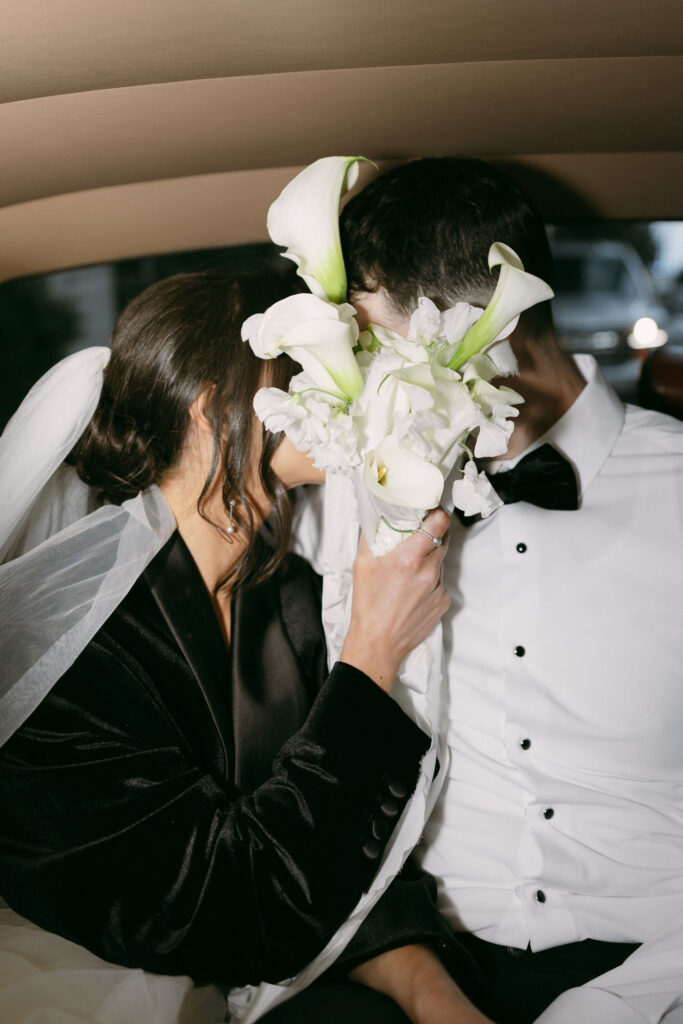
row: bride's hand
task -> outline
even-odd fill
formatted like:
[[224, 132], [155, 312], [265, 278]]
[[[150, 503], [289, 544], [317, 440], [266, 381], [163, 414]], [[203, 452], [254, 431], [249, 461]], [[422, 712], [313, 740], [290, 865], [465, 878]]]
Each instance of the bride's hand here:
[[351, 622], [341, 654], [341, 660], [363, 671], [386, 691], [390, 690], [403, 658], [426, 638], [449, 606], [450, 598], [441, 580], [441, 566], [447, 550], [449, 518], [443, 510], [437, 509], [428, 514], [421, 527], [434, 537], [443, 538], [443, 546], [435, 547], [431, 539], [420, 532], [414, 533], [389, 554], [379, 557], [374, 557], [362, 537], [355, 562]]

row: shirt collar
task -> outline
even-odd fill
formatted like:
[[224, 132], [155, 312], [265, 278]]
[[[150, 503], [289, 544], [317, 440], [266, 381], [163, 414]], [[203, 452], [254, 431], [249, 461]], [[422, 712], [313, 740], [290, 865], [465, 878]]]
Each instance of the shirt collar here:
[[491, 461], [487, 469], [487, 475], [512, 469], [527, 454], [545, 443], [551, 444], [571, 463], [577, 476], [580, 495], [584, 493], [607, 459], [622, 429], [624, 418], [624, 405], [612, 388], [608, 385], [593, 356], [583, 354], [574, 357], [577, 367], [586, 381], [586, 385], [572, 405], [553, 426], [514, 459]]

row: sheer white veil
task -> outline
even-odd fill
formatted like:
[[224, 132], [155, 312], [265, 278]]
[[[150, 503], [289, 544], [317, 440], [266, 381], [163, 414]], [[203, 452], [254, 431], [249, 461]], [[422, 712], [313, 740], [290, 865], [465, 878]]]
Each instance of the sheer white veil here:
[[25, 720], [92, 639], [175, 529], [174, 518], [159, 488], [154, 485], [120, 505], [97, 505], [90, 490], [64, 461], [91, 419], [99, 398], [110, 349], [99, 347], [86, 349], [64, 359], [45, 374], [31, 390], [0, 436], [0, 484], [3, 495], [0, 517], [0, 740], [2, 745]]

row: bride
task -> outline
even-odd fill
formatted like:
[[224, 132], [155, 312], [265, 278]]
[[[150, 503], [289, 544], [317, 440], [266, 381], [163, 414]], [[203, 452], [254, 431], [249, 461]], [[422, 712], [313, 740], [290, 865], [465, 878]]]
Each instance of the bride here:
[[[319, 606], [319, 580], [304, 561], [288, 553], [291, 510], [287, 489], [321, 479], [309, 459], [261, 428], [252, 410], [253, 395], [264, 383], [285, 388], [294, 367], [284, 357], [264, 365], [240, 339], [240, 323], [291, 291], [280, 274], [232, 275], [207, 273], [176, 276], [150, 288], [130, 304], [118, 321], [102, 382], [103, 349], [71, 357], [36, 387], [0, 440], [0, 471], [16, 494], [0, 531], [6, 562], [0, 571], [3, 745], [0, 751], [0, 891], [9, 908], [0, 912], [0, 1018], [18, 1024], [48, 1007], [40, 1022], [153, 1022], [214, 1020], [223, 989], [294, 975], [322, 948], [370, 884], [390, 834], [371, 828], [389, 786], [397, 816], [411, 794], [428, 739], [388, 695], [402, 659], [426, 637], [449, 604], [439, 574], [446, 548], [417, 533], [387, 557], [375, 559], [362, 541], [355, 566], [351, 622], [339, 662], [328, 673]], [[424, 521], [427, 532], [442, 538], [448, 518], [437, 510]], [[68, 398], [64, 389], [83, 368], [84, 385]]]

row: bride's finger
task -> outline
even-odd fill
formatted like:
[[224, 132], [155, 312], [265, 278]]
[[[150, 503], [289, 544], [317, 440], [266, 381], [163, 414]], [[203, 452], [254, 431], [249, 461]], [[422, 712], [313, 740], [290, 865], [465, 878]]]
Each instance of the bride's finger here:
[[406, 543], [411, 545], [415, 551], [425, 556], [438, 551], [440, 559], [445, 552], [441, 550], [443, 546], [447, 545], [450, 520], [447, 514], [441, 509], [435, 509], [430, 512]]

